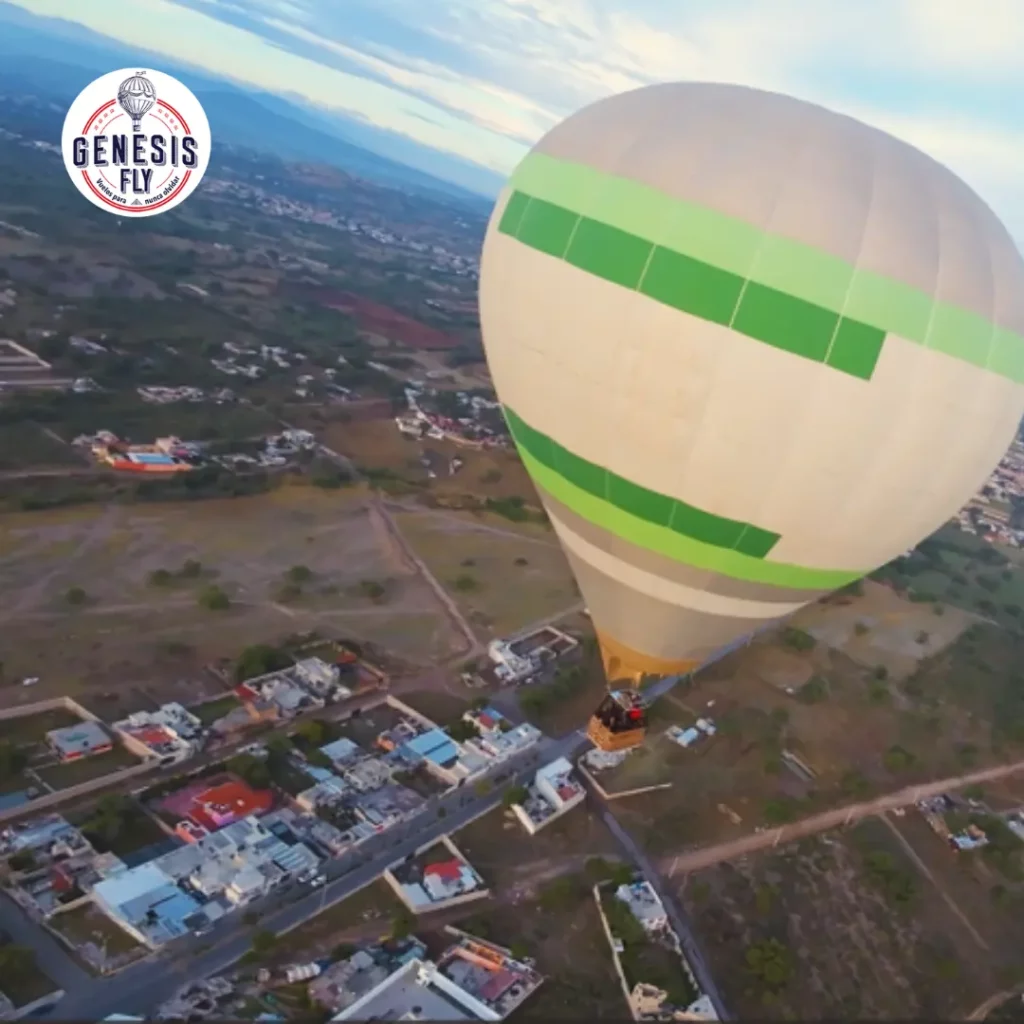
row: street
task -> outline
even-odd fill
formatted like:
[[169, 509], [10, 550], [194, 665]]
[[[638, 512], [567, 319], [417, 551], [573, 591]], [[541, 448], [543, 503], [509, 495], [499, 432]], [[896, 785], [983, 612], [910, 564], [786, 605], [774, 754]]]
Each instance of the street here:
[[[112, 1013], [147, 1015], [173, 996], [180, 986], [224, 971], [250, 949], [251, 932], [236, 911], [205, 936], [180, 939], [158, 955], [107, 978], [69, 978], [65, 996], [44, 1019], [57, 1020], [100, 1019]], [[373, 881], [388, 867], [443, 835], [457, 830], [501, 803], [500, 787], [481, 797], [470, 785], [433, 802], [428, 811], [367, 841], [364, 848], [327, 863], [324, 871], [329, 880], [325, 886], [294, 899], [287, 893], [251, 904], [248, 909], [263, 911], [258, 927], [280, 934], [294, 927]], [[547, 739], [487, 774], [513, 771], [516, 782], [529, 778], [537, 764], [563, 756], [571, 758], [587, 742], [579, 732], [559, 739]], [[447, 811], [443, 817], [437, 816], [440, 806]], [[27, 925], [34, 932], [43, 931], [35, 925]]]

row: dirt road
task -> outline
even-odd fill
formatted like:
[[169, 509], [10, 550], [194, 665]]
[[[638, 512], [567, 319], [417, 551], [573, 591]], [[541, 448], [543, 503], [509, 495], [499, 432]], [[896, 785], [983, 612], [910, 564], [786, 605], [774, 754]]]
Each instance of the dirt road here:
[[923, 799], [975, 784], [996, 780], [1024, 770], [1024, 760], [1007, 765], [997, 766], [950, 778], [908, 787], [871, 800], [826, 811], [774, 829], [762, 831], [712, 846], [695, 849], [661, 859], [660, 866], [669, 877], [699, 870], [716, 864], [854, 823], [896, 809], [910, 806]]

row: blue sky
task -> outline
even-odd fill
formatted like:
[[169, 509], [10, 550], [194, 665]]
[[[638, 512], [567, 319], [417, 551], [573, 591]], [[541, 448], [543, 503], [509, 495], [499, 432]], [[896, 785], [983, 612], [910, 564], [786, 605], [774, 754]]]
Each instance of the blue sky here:
[[999, 212], [1018, 240], [1024, 240], [1024, 21], [1020, 0], [101, 0], [9, 0], [33, 13], [68, 18], [120, 41], [144, 47], [252, 85], [365, 119], [502, 173], [508, 172], [533, 141], [563, 116], [600, 96], [655, 81], [690, 79], [737, 82], [787, 92], [856, 116], [913, 142], [957, 171]]

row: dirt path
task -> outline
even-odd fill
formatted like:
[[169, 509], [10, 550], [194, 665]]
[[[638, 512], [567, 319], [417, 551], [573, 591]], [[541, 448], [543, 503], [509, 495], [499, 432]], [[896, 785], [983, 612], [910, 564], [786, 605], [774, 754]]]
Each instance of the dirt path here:
[[986, 951], [990, 949], [989, 945], [975, 928], [963, 911], [943, 887], [897, 827], [887, 815], [882, 815], [882, 819], [901, 845], [907, 855], [913, 862], [918, 870], [934, 887], [951, 911], [959, 920], [967, 932], [978, 946]]
[[483, 646], [453, 599], [406, 540], [381, 499], [375, 497], [370, 504], [370, 517], [375, 515], [384, 523], [387, 530], [401, 551], [405, 559], [432, 589], [451, 620], [463, 637], [466, 655], [473, 656], [483, 653]]
[[967, 1021], [982, 1021], [995, 1009], [1012, 998], [1019, 997], [1024, 991], [1024, 985], [1019, 985], [1015, 989], [998, 992], [987, 999], [966, 1017]]
[[909, 787], [871, 800], [826, 811], [778, 828], [757, 832], [732, 840], [663, 857], [659, 863], [669, 877], [698, 870], [795, 840], [852, 824], [865, 818], [884, 814], [894, 809], [913, 805], [921, 800], [970, 785], [992, 781], [1024, 770], [1024, 760], [962, 775]]
[[468, 521], [452, 513], [399, 502], [390, 501], [385, 503], [389, 509], [400, 512], [440, 519], [450, 523], [465, 532], [477, 532], [506, 537], [551, 548], [560, 549], [557, 540], [531, 536], [524, 533], [483, 523]]

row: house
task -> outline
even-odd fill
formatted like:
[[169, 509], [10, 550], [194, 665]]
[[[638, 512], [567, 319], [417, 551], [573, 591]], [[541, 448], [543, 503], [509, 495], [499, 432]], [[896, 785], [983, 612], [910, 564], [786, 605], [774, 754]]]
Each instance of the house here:
[[409, 961], [335, 1016], [333, 1021], [402, 1020], [456, 1021], [498, 1021], [502, 1017], [489, 1006], [472, 996], [447, 977], [430, 961], [415, 958]]
[[361, 792], [368, 792], [378, 788], [390, 781], [392, 776], [392, 768], [381, 758], [369, 757], [350, 766], [343, 771], [343, 778], [351, 787]]
[[482, 878], [462, 856], [452, 842], [445, 837], [440, 842], [446, 855], [431, 860], [422, 868], [415, 864], [403, 863], [385, 871], [384, 876], [404, 904], [416, 914], [448, 907], [485, 897], [490, 894]]
[[149, 862], [132, 869], [126, 870], [100, 882], [93, 889], [93, 900], [111, 919], [141, 943], [152, 949], [158, 949], [167, 942], [185, 935], [192, 929], [189, 923], [196, 916], [202, 916], [200, 904], [176, 885], [173, 879], [164, 872], [156, 862]]
[[177, 764], [192, 756], [201, 749], [204, 731], [200, 720], [178, 703], [168, 703], [153, 712], [145, 711], [133, 713], [123, 720], [115, 723], [113, 727], [129, 750], [144, 758], [156, 758], [163, 765]]
[[626, 904], [635, 918], [648, 933], [664, 932], [669, 926], [668, 919], [664, 906], [649, 882], [642, 880], [619, 886], [615, 893], [616, 898]]
[[443, 729], [434, 728], [415, 736], [398, 748], [398, 755], [411, 765], [424, 764], [427, 769], [445, 781], [452, 782], [460, 776], [456, 767], [461, 752], [459, 747]]
[[349, 764], [362, 756], [363, 752], [360, 746], [346, 737], [342, 737], [319, 748], [320, 752], [325, 756], [336, 766], [343, 766]]
[[231, 780], [201, 792], [193, 800], [188, 815], [191, 820], [212, 832], [243, 819], [269, 811], [273, 805], [273, 795], [269, 791], [253, 789], [241, 780]]
[[583, 802], [586, 794], [583, 785], [574, 777], [571, 763], [566, 758], [559, 758], [537, 771], [523, 803], [513, 805], [512, 809], [527, 830], [532, 835]]
[[103, 728], [96, 722], [86, 721], [72, 726], [56, 729], [46, 733], [46, 740], [52, 752], [63, 762], [67, 762], [111, 751], [113, 746], [113, 741]]
[[58, 814], [47, 814], [5, 827], [0, 832], [0, 856], [8, 856], [23, 852], [30, 852], [36, 857], [48, 860], [74, 857], [92, 851], [91, 845], [78, 830]]
[[501, 1019], [506, 1018], [540, 987], [545, 979], [535, 969], [533, 962], [516, 960], [508, 949], [458, 931], [459, 940], [447, 949], [437, 961], [438, 971], [462, 990], [497, 1013]]

